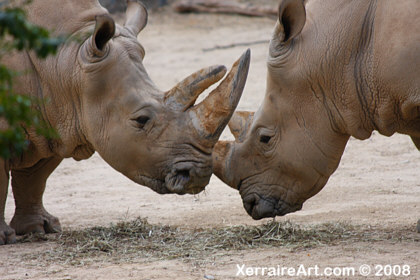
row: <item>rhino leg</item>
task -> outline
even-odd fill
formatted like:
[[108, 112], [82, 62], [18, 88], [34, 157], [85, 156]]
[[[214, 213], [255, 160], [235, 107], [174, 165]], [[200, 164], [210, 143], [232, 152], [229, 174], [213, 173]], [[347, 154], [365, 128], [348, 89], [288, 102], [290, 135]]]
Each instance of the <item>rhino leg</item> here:
[[9, 181], [9, 171], [4, 161], [0, 159], [0, 245], [15, 243], [16, 239], [15, 231], [10, 227], [6, 223], [4, 217], [5, 205], [7, 197]]
[[[420, 138], [412, 137], [411, 138], [412, 140], [418, 150], [420, 151]], [[417, 223], [417, 225], [416, 229], [419, 234], [420, 232], [420, 218]]]
[[32, 167], [18, 170], [12, 170], [12, 188], [15, 200], [16, 208], [14, 216], [10, 224], [14, 229], [18, 235], [34, 232], [41, 233], [52, 233], [61, 231], [61, 227], [58, 219], [50, 214], [45, 210], [42, 202], [42, 198], [45, 188], [47, 179], [49, 176], [61, 162], [62, 158], [51, 157], [53, 158], [42, 159], [37, 164]]
[[411, 138], [412, 140], [418, 150], [420, 150], [420, 138], [412, 137]]

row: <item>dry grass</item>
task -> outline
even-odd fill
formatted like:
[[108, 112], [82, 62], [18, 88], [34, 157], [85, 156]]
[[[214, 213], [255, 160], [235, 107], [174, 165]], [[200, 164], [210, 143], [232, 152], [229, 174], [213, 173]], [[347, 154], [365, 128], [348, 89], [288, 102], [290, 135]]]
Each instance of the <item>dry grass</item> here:
[[29, 235], [22, 238], [20, 242], [48, 241], [53, 245], [51, 249], [40, 254], [29, 254], [24, 257], [30, 260], [37, 260], [37, 263], [57, 263], [75, 265], [82, 265], [92, 263], [106, 257], [107, 261], [118, 263], [134, 262], [139, 258], [146, 258], [151, 261], [161, 259], [178, 259], [197, 262], [210, 255], [225, 254], [229, 251], [273, 247], [284, 247], [294, 251], [319, 246], [328, 246], [356, 241], [361, 242], [371, 242], [387, 240], [398, 242], [402, 241], [419, 242], [420, 236], [410, 233], [410, 228], [392, 229], [388, 230], [362, 226], [354, 226], [347, 223], [328, 223], [317, 225], [303, 226], [289, 222], [272, 222], [259, 226], [234, 226], [218, 228], [197, 229], [193, 230], [167, 226], [150, 224], [144, 219], [139, 218], [133, 221], [123, 222], [105, 227], [94, 227], [80, 231], [66, 230], [62, 234], [48, 235]]

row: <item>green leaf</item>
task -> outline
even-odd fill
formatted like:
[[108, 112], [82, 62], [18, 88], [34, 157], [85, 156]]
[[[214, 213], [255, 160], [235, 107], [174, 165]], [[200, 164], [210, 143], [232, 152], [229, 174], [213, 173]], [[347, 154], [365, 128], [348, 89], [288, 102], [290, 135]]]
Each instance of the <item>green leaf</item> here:
[[[35, 128], [36, 133], [49, 139], [59, 137], [57, 133], [43, 121], [42, 117], [39, 112], [35, 109], [37, 104], [46, 100], [38, 100], [28, 96], [16, 94], [13, 90], [13, 78], [18, 74], [5, 66], [0, 64], [0, 118], [5, 121], [5, 125], [0, 127], [0, 158], [7, 159], [19, 155], [27, 149], [29, 143], [25, 129], [31, 127]], [[4, 1], [0, 3], [0, 55], [6, 55], [14, 50], [33, 50], [39, 58], [45, 58], [51, 54], [55, 54], [60, 46], [66, 42], [66, 36], [51, 37], [49, 31], [41, 27], [34, 25], [26, 20], [25, 12], [19, 7], [11, 8], [6, 6]]]

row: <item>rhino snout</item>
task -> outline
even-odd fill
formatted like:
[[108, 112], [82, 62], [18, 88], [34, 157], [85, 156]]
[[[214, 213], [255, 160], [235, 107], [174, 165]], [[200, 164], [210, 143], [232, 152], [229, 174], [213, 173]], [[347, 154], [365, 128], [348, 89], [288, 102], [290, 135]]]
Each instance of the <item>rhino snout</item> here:
[[166, 186], [169, 191], [173, 193], [180, 194], [196, 194], [202, 191], [208, 183], [211, 173], [211, 169], [207, 172], [204, 170], [200, 170], [192, 165], [188, 164], [183, 164], [174, 167], [170, 173], [166, 176], [165, 180]]
[[295, 204], [291, 205], [283, 201], [272, 197], [268, 197], [260, 196], [256, 194], [251, 194], [243, 197], [243, 205], [247, 212], [253, 219], [258, 220], [265, 218], [279, 216], [283, 216], [290, 213], [300, 210], [302, 208], [302, 204]]

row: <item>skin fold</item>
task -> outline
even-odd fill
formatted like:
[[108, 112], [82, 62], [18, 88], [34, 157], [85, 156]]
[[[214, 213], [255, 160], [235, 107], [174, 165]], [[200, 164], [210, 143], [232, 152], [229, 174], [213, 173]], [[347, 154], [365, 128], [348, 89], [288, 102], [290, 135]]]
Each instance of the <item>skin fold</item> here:
[[[66, 34], [69, 38], [67, 43], [59, 49], [58, 54], [41, 61], [32, 52], [21, 52], [2, 58], [2, 63], [16, 71], [23, 73], [16, 78], [14, 91], [35, 97], [39, 102], [34, 107], [51, 129], [55, 130], [60, 137], [56, 139], [47, 139], [36, 134], [33, 128], [25, 127], [29, 144], [28, 151], [7, 161], [0, 159], [0, 245], [15, 242], [16, 235], [32, 232], [58, 232], [61, 228], [58, 219], [47, 212], [42, 203], [42, 198], [48, 177], [64, 158], [87, 159], [96, 151], [111, 166], [138, 184], [144, 185], [159, 193], [196, 194], [203, 190], [208, 183], [212, 172], [212, 151], [222, 131], [229, 121], [240, 99], [249, 68], [250, 54], [249, 49], [234, 64], [225, 78], [202, 102], [195, 104], [199, 95], [210, 86], [222, 79], [227, 72], [224, 66], [212, 66], [195, 72], [167, 92], [162, 92], [150, 79], [143, 65], [145, 52], [136, 37], [147, 24], [147, 11], [139, 1], [128, 0], [125, 25], [117, 25], [104, 8], [95, 0], [38, 0], [25, 7], [30, 21], [36, 24], [54, 30], [54, 34]], [[4, 209], [10, 177], [16, 208], [15, 213], [9, 227], [4, 220]]]
[[279, 16], [269, 48], [267, 86], [264, 100], [257, 112], [237, 112], [232, 118], [229, 126], [236, 139], [235, 143], [222, 141], [216, 145], [213, 157], [215, 174], [230, 186], [240, 191], [246, 211], [255, 219], [284, 215], [301, 209], [303, 203], [322, 189], [338, 166], [347, 142], [350, 136], [363, 140], [369, 138], [374, 129], [387, 136], [397, 133], [408, 134], [420, 148], [420, 38], [420, 2], [415, 0], [394, 1], [356, 0], [281, 0], [279, 7]]

